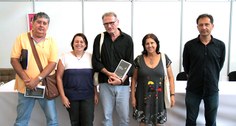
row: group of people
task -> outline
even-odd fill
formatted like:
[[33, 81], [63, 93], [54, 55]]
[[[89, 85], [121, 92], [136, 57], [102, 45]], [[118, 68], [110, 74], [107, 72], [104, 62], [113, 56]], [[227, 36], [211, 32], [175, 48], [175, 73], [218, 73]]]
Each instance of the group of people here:
[[[114, 12], [107, 12], [102, 16], [102, 20], [105, 30], [104, 35], [98, 34], [94, 40], [92, 54], [87, 52], [88, 44], [86, 36], [82, 33], [75, 34], [71, 42], [72, 51], [64, 53], [58, 58], [58, 52], [56, 43], [53, 38], [46, 34], [49, 26], [50, 18], [45, 12], [39, 12], [34, 16], [30, 33], [44, 70], [41, 73], [38, 68], [32, 52], [27, 33], [24, 33], [18, 36], [12, 49], [11, 58], [11, 63], [17, 74], [15, 88], [18, 92], [17, 118], [13, 126], [27, 126], [29, 122], [32, 110], [37, 100], [45, 114], [47, 122], [47, 126], [58, 126], [57, 112], [55, 105], [55, 99], [50, 100], [45, 98], [34, 98], [24, 97], [25, 89], [35, 90], [37, 85], [41, 85], [42, 80], [47, 76], [56, 72], [57, 85], [59, 90], [62, 103], [68, 111], [70, 120], [72, 126], [93, 126], [94, 114], [94, 106], [100, 102], [103, 110], [103, 126], [113, 126], [113, 109], [117, 111], [119, 117], [118, 121], [120, 126], [129, 126], [129, 98], [134, 109], [134, 115], [140, 126], [152, 125], [155, 126], [163, 125], [167, 120], [167, 112], [164, 100], [164, 88], [165, 72], [167, 73], [170, 85], [170, 98], [172, 108], [175, 104], [175, 92], [174, 77], [171, 66], [171, 61], [167, 54], [164, 55], [165, 62], [162, 56], [164, 52], [160, 52], [160, 42], [155, 34], [151, 33], [144, 36], [142, 42], [143, 50], [141, 54], [134, 58], [132, 37], [119, 29], [119, 20], [117, 16]], [[213, 17], [208, 14], [202, 14], [197, 19], [197, 27], [200, 33], [198, 37], [186, 43], [183, 52], [183, 67], [188, 76], [186, 91], [186, 126], [195, 126], [201, 100], [203, 99], [205, 104], [205, 112], [206, 126], [216, 126], [216, 119], [218, 104], [218, 84], [220, 71], [224, 64], [225, 52], [225, 46], [223, 42], [214, 38], [211, 34], [213, 27]], [[132, 63], [132, 66], [124, 79], [119, 78], [114, 72], [121, 59], [126, 61]], [[19, 61], [22, 49], [28, 50], [28, 62], [27, 69], [23, 69]], [[99, 72], [98, 81], [99, 79], [99, 91], [98, 93], [93, 78], [94, 72]], [[130, 91], [130, 79], [131, 77], [131, 94]], [[167, 63], [162, 66], [162, 62]], [[163, 70], [166, 66], [166, 71]]]

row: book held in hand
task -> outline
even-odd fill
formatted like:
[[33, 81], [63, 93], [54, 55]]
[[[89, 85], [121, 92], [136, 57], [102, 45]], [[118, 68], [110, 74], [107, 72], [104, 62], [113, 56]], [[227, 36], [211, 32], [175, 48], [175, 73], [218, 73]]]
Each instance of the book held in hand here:
[[40, 98], [44, 98], [45, 90], [45, 86], [37, 86], [36, 89], [32, 90], [27, 88], [26, 87], [24, 97]]
[[116, 68], [114, 73], [120, 77], [120, 79], [124, 80], [124, 79], [126, 75], [130, 69], [132, 65], [132, 64], [122, 59], [121, 60]]

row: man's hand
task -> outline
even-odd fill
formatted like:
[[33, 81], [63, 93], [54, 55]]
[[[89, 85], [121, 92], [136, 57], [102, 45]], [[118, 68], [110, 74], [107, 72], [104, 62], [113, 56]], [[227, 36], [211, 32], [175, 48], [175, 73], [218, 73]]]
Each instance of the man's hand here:
[[38, 84], [39, 84], [40, 81], [37, 76], [36, 78], [27, 80], [24, 80], [25, 84], [26, 87], [32, 90], [35, 89]]
[[112, 85], [121, 85], [122, 84], [122, 80], [116, 76], [110, 76], [108, 80], [108, 83]]

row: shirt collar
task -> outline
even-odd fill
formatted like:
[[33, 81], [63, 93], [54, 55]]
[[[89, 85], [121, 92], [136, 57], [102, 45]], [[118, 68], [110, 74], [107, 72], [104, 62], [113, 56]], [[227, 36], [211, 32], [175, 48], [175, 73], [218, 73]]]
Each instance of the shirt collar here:
[[[47, 32], [46, 35], [44, 38], [42, 38], [40, 42], [43, 41], [47, 40], [48, 38]], [[30, 32], [31, 38], [35, 41], [34, 37], [33, 36], [32, 29]]]
[[[215, 42], [215, 40], [213, 36], [211, 34], [211, 39], [209, 43], [210, 45], [210, 43], [214, 44]], [[197, 38], [200, 43], [202, 43], [200, 39], [200, 35], [199, 34]]]

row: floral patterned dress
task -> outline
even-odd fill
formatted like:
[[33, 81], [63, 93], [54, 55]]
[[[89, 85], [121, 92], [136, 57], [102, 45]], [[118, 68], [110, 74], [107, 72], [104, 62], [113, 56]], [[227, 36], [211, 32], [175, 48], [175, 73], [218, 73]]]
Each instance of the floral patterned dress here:
[[[160, 60], [156, 67], [152, 68], [148, 67], [145, 62], [144, 59], [143, 55], [137, 56], [134, 62], [135, 69], [136, 68], [138, 68], [138, 72], [137, 85], [135, 94], [137, 105], [134, 111], [133, 115], [134, 119], [135, 119], [146, 124], [153, 124], [153, 125], [166, 123], [167, 119], [167, 114], [164, 102], [164, 69], [162, 64], [162, 60]], [[166, 63], [167, 65], [171, 64], [171, 62], [167, 55], [165, 55], [166, 57]]]

